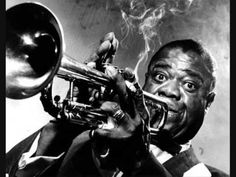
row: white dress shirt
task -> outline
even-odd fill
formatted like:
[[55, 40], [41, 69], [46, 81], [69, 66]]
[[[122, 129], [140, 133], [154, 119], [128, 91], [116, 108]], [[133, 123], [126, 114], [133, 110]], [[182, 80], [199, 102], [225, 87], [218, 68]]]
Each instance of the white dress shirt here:
[[[211, 177], [211, 174], [207, 167], [202, 163], [199, 163], [197, 164], [184, 173], [183, 177]], [[174, 156], [165, 151], [163, 151], [155, 145], [151, 144], [150, 146], [150, 150], [156, 158], [161, 164], [165, 163], [165, 162], [173, 157]], [[189, 142], [181, 146], [181, 152], [188, 150], [191, 146], [191, 142]]]
[[[58, 156], [55, 157], [51, 156], [36, 156], [34, 157], [33, 155], [36, 151], [38, 144], [38, 140], [40, 136], [40, 133], [34, 141], [29, 151], [22, 154], [22, 156], [19, 161], [18, 164], [18, 168], [19, 170], [23, 169], [29, 164], [35, 163], [38, 160], [43, 158], [44, 159], [49, 163], [54, 161], [60, 158], [64, 153], [62, 153]], [[198, 163], [198, 164], [194, 166], [184, 173], [183, 177], [211, 177], [211, 173], [203, 163]], [[161, 164], [165, 163], [165, 162], [173, 157], [172, 155], [165, 151], [163, 151], [159, 148], [156, 146], [151, 144], [150, 146], [150, 150], [156, 158]], [[191, 145], [191, 143], [190, 142], [180, 146], [182, 147], [180, 153], [189, 149]], [[114, 173], [114, 176], [119, 176], [124, 173], [120, 172], [115, 175]]]

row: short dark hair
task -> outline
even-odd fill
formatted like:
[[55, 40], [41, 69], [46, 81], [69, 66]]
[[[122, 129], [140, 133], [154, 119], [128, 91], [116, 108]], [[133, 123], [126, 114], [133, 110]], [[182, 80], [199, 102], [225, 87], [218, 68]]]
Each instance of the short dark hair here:
[[205, 62], [207, 68], [212, 78], [212, 83], [210, 87], [210, 90], [213, 90], [215, 86], [215, 82], [216, 78], [215, 73], [216, 68], [214, 59], [206, 48], [203, 44], [199, 42], [192, 39], [186, 39], [182, 40], [177, 40], [167, 43], [160, 48], [154, 55], [149, 63], [148, 68], [148, 72], [150, 69], [150, 68], [155, 61], [165, 53], [165, 51], [168, 51], [172, 49], [181, 48], [183, 52], [188, 52], [190, 51], [195, 53], [199, 55]]

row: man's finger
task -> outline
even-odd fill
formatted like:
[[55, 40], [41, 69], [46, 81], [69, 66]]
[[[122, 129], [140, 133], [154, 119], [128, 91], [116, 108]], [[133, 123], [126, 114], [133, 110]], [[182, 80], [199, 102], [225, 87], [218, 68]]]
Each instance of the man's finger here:
[[128, 68], [125, 68], [123, 72], [124, 78], [126, 80], [133, 83], [133, 82], [137, 82], [136, 81], [135, 75], [132, 69], [127, 67]]
[[125, 70], [123, 72], [124, 77], [126, 81], [127, 89], [128, 87], [130, 91], [134, 102], [136, 113], [140, 114], [145, 121], [148, 117], [149, 117], [147, 109], [145, 103], [144, 99], [143, 92], [135, 77], [135, 75], [132, 69], [130, 68], [125, 68]]
[[107, 101], [103, 103], [100, 108], [101, 110], [107, 112], [108, 114], [117, 124], [118, 125], [125, 123], [128, 121], [129, 116], [123, 111], [118, 103], [109, 101]]
[[108, 33], [102, 38], [100, 42], [102, 43], [104, 41], [108, 40], [109, 41], [113, 41], [115, 39], [115, 35], [114, 32], [110, 32]]
[[118, 131], [118, 129], [116, 128], [108, 129], [104, 129], [98, 128], [94, 130], [94, 136], [95, 138], [99, 137], [101, 138], [101, 137], [105, 138], [114, 139], [121, 139], [119, 138], [123, 137], [123, 132]]
[[119, 44], [119, 42], [115, 37], [112, 42], [112, 45], [115, 51], [117, 51]]
[[100, 55], [100, 57], [109, 51], [111, 47], [111, 42], [107, 40], [102, 43], [101, 44], [97, 50], [96, 52], [99, 57]]
[[96, 63], [92, 61], [90, 62], [88, 62], [87, 65], [88, 66], [95, 69], [96, 67]]
[[115, 54], [118, 48], [119, 43], [117, 39], [115, 37], [111, 42], [111, 47], [107, 53], [105, 57], [105, 59], [104, 63], [107, 63], [112, 64], [115, 57]]
[[121, 105], [121, 108], [127, 111], [131, 110], [130, 109], [129, 105], [128, 107], [130, 101], [129, 99], [127, 90], [124, 78], [123, 77], [119, 72], [114, 66], [108, 65], [107, 67], [106, 65], [105, 73], [109, 76], [110, 76], [113, 82], [114, 89], [117, 94], [118, 94]]
[[98, 47], [95, 51], [85, 62], [85, 63], [92, 62], [96, 62], [103, 57], [101, 56], [106, 57], [102, 55], [107, 55], [105, 54], [108, 53], [112, 56], [109, 56], [113, 58], [116, 51], [118, 47], [119, 43], [115, 36], [113, 32], [109, 32], [111, 33], [107, 33], [100, 41], [100, 43]]
[[144, 119], [146, 123], [149, 121], [149, 112], [147, 110], [143, 93], [143, 91], [140, 86], [136, 81], [134, 84], [133, 82], [133, 85], [136, 91], [134, 92], [132, 92], [135, 108], [141, 116], [143, 120]]
[[116, 113], [115, 112], [122, 108], [120, 106], [118, 103], [110, 101], [105, 101], [107, 102], [103, 102], [100, 108], [102, 110], [106, 112], [111, 116], [112, 116]]
[[116, 52], [118, 48], [119, 42], [116, 38], [114, 32], [110, 32], [109, 34], [108, 32], [100, 42], [102, 44], [107, 41], [111, 44], [110, 49], [109, 47], [109, 52], [107, 49], [107, 55], [108, 53], [109, 57], [113, 58], [115, 54], [115, 52]]
[[93, 52], [85, 62], [86, 63], [93, 62], [97, 62], [100, 58], [101, 60], [101, 56], [108, 52], [110, 50], [111, 46], [111, 45], [110, 41], [106, 40], [108, 41], [105, 41], [99, 45], [99, 46], [94, 53]]
[[[108, 114], [110, 122], [109, 121], [109, 125], [105, 125], [99, 128], [94, 131], [94, 136], [110, 138], [115, 139], [126, 136], [126, 133], [117, 127], [117, 125], [121, 125], [122, 124], [123, 126], [128, 123], [129, 119], [129, 116], [122, 111], [120, 106], [118, 103], [110, 101], [106, 101], [101, 105], [100, 109]], [[117, 114], [118, 112], [123, 114]], [[116, 116], [117, 115], [119, 116]]]

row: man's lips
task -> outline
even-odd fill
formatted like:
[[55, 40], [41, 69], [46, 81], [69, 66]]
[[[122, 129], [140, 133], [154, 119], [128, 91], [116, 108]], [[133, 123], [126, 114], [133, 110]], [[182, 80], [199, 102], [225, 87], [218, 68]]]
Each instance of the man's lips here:
[[178, 109], [170, 107], [169, 105], [168, 107], [168, 111], [175, 112], [173, 113], [178, 113], [180, 111]]
[[168, 104], [168, 116], [167, 120], [169, 118], [171, 121], [173, 119], [180, 120], [182, 116], [183, 111], [184, 113], [183, 109], [177, 108], [178, 107], [169, 106]]
[[[175, 106], [173, 103], [169, 103], [169, 105], [167, 102], [168, 109], [167, 118], [164, 126], [167, 130], [168, 129], [176, 125], [183, 120], [183, 117], [184, 109], [179, 106], [175, 104]], [[154, 114], [151, 115], [152, 118], [151, 119], [151, 126], [153, 127], [157, 127], [159, 125], [160, 121], [160, 117], [158, 116], [156, 116], [155, 112], [150, 112]]]
[[173, 104], [169, 105], [171, 104], [167, 104], [168, 106], [168, 111], [171, 112], [175, 113], [179, 113], [183, 112], [183, 109], [178, 106], [174, 106]]

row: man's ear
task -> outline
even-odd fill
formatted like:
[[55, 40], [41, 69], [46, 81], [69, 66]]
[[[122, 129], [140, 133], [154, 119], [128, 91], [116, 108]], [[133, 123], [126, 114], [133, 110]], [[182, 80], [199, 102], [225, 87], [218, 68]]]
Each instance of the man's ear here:
[[206, 102], [207, 100], [206, 107], [205, 109], [209, 109], [209, 108], [211, 104], [214, 100], [216, 94], [214, 92], [210, 92], [207, 96]]

